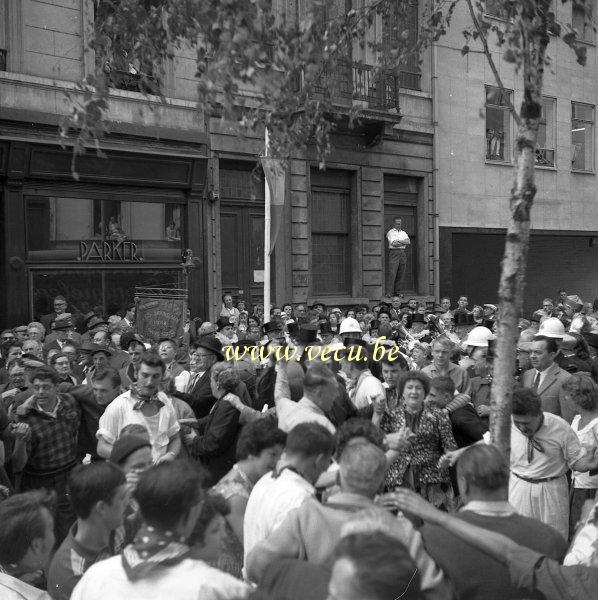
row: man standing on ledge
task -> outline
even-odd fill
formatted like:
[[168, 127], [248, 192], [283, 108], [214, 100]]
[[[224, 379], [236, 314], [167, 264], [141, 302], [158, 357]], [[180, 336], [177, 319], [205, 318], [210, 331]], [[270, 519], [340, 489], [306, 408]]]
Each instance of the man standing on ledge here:
[[396, 216], [393, 221], [394, 227], [387, 232], [386, 237], [389, 245], [388, 264], [387, 295], [390, 296], [398, 295], [405, 275], [407, 262], [406, 251], [407, 246], [410, 245], [410, 239], [406, 232], [401, 229], [402, 225], [402, 219]]

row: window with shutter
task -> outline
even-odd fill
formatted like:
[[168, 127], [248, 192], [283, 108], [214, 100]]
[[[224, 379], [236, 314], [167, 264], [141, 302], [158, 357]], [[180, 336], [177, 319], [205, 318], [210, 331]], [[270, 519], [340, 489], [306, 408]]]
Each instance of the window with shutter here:
[[332, 173], [328, 172], [323, 175], [318, 173], [312, 177], [311, 198], [311, 238], [312, 286], [314, 295], [351, 295], [351, 255], [350, 238], [351, 182], [350, 175], [342, 172]]

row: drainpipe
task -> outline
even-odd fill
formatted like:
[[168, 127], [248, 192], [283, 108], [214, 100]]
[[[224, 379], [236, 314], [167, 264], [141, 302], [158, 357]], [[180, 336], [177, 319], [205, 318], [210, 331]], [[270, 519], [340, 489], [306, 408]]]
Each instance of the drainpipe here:
[[437, 46], [436, 42], [432, 42], [430, 55], [431, 59], [431, 85], [432, 107], [433, 135], [432, 166], [433, 209], [434, 231], [434, 255], [433, 259], [434, 281], [434, 293], [437, 304], [440, 300], [440, 251], [439, 228], [439, 216], [438, 203], [439, 199], [438, 180], [438, 115], [437, 86], [438, 88], [437, 61]]

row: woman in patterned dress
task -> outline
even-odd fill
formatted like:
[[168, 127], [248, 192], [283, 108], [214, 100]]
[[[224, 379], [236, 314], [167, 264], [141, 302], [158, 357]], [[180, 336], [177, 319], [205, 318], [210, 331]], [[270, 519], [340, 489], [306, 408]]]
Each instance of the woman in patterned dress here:
[[386, 433], [402, 432], [401, 453], [398, 459], [391, 465], [386, 474], [386, 487], [390, 491], [402, 486], [411, 488], [437, 507], [448, 511], [454, 509], [454, 496], [448, 470], [439, 468], [438, 463], [441, 456], [445, 453], [457, 449], [449, 418], [443, 411], [425, 403], [429, 390], [429, 378], [420, 371], [412, 371], [403, 374], [398, 386], [397, 396], [400, 400], [393, 406], [389, 405], [385, 407], [380, 423], [381, 429]]
[[286, 439], [286, 434], [277, 428], [276, 424], [271, 419], [259, 419], [244, 426], [238, 439], [236, 452], [237, 462], [227, 474], [210, 490], [210, 494], [221, 496], [226, 501], [229, 511], [226, 515], [225, 551], [221, 553], [215, 566], [220, 569], [240, 578], [243, 561], [243, 521], [248, 498], [255, 483], [264, 475], [275, 467], [282, 452]]

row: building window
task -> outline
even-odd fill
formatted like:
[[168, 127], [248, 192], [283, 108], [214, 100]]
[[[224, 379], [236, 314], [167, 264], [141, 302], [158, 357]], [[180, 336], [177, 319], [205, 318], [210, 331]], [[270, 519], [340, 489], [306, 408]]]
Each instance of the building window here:
[[[418, 0], [395, 0], [391, 5], [387, 15], [383, 19], [383, 52], [388, 54], [397, 48], [407, 51], [416, 47], [418, 39], [419, 25]], [[415, 50], [406, 54], [399, 67], [399, 84], [401, 88], [418, 90], [422, 87], [420, 83], [421, 75], [419, 61], [419, 53]]]
[[[134, 56], [131, 50], [135, 44], [135, 40], [125, 39], [115, 31], [114, 20], [114, 14], [116, 2], [106, 2], [94, 3], [94, 38], [96, 71], [104, 73], [109, 87], [127, 91], [139, 92], [147, 94], [160, 94], [160, 86], [157, 76], [159, 70], [153, 60], [145, 56]], [[143, 7], [147, 12], [161, 4], [162, 0], [142, 0]]]
[[576, 33], [579, 40], [593, 43], [595, 40], [595, 34], [593, 22], [593, 4], [594, 0], [573, 0], [572, 5], [572, 26]]
[[536, 165], [543, 166], [555, 167], [555, 114], [556, 100], [551, 98], [542, 98], [542, 113], [538, 131], [536, 149]]
[[315, 172], [312, 176], [311, 199], [311, 232], [312, 286], [314, 295], [352, 295], [351, 275], [350, 215], [351, 199], [350, 174], [329, 171], [323, 174]]
[[501, 90], [500, 88], [488, 86], [486, 89], [486, 159], [493, 161], [511, 162], [511, 121], [512, 115], [509, 107], [512, 102], [512, 91], [508, 90]]
[[59, 197], [31, 195], [25, 197], [26, 209], [26, 242], [29, 259], [40, 261], [75, 261], [90, 262], [103, 260], [118, 262], [145, 261], [180, 262], [185, 226], [185, 205], [178, 202], [136, 202], [90, 198]]
[[592, 171], [594, 167], [593, 162], [594, 132], [594, 106], [576, 102], [572, 102], [572, 121], [571, 126], [572, 136], [571, 140], [572, 148], [572, 170]]
[[115, 266], [108, 268], [79, 268], [71, 269], [63, 268], [55, 269], [35, 268], [31, 270], [31, 302], [34, 315], [39, 316], [53, 312], [53, 300], [56, 295], [64, 295], [67, 299], [70, 307], [75, 314], [85, 314], [97, 307], [103, 314], [112, 315], [124, 310], [134, 299], [136, 287], [179, 287], [181, 283], [181, 270], [178, 265], [174, 267], [160, 267], [160, 269], [140, 267], [134, 269]]

